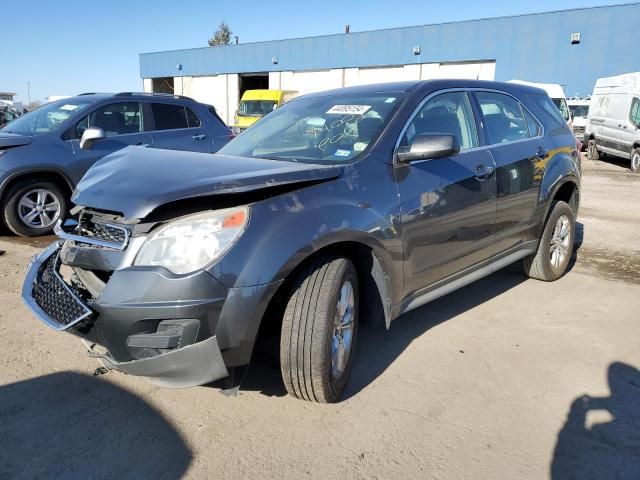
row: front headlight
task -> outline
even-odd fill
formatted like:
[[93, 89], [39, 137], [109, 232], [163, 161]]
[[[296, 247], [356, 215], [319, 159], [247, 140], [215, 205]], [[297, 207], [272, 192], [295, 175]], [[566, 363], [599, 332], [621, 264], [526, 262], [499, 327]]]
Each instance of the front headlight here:
[[138, 253], [134, 262], [136, 266], [162, 266], [177, 274], [183, 274], [192, 272], [202, 268], [220, 257], [230, 248], [243, 232], [248, 221], [249, 209], [243, 206], [191, 215], [171, 222], [153, 231]]

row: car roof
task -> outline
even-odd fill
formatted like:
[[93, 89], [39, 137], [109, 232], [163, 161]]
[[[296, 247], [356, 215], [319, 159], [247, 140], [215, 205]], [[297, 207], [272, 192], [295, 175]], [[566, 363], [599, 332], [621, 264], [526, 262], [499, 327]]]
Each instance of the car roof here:
[[135, 92], [103, 93], [93, 92], [86, 92], [70, 97], [58, 100], [62, 102], [71, 100], [72, 99], [78, 101], [87, 99], [96, 103], [111, 99], [116, 100], [124, 100], [128, 99], [135, 100], [146, 100], [155, 99], [153, 100], [187, 101], [196, 102], [192, 98], [180, 95], [157, 93]]
[[326, 96], [346, 94], [365, 94], [420, 91], [421, 92], [433, 91], [452, 88], [469, 88], [492, 89], [504, 91], [513, 94], [540, 94], [544, 95], [546, 92], [539, 88], [532, 86], [520, 84], [503, 82], [479, 80], [461, 79], [434, 79], [431, 80], [394, 82], [354, 86], [335, 89], [308, 94], [297, 98], [306, 98]]

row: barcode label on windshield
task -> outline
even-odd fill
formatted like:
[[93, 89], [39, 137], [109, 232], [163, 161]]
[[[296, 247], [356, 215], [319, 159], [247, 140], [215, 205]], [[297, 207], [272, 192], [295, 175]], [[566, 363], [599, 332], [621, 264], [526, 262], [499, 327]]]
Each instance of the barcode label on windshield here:
[[347, 115], [345, 114], [357, 115], [361, 115], [368, 111], [372, 107], [367, 105], [335, 105], [329, 109], [326, 113], [328, 114]]

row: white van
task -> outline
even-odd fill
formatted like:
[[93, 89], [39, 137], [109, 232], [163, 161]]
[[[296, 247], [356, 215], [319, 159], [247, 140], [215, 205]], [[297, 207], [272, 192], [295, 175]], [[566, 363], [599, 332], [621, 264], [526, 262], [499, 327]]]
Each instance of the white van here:
[[510, 83], [514, 83], [536, 87], [545, 90], [558, 109], [565, 120], [571, 129], [573, 128], [572, 120], [564, 91], [560, 84], [553, 84], [530, 82], [522, 80], [509, 80]]
[[574, 137], [581, 142], [583, 141], [590, 102], [590, 98], [570, 98], [566, 100], [571, 114]]
[[593, 160], [599, 159], [602, 153], [610, 154], [622, 158], [630, 159], [631, 170], [635, 172], [640, 171], [640, 72], [636, 72], [598, 79], [592, 95], [584, 137], [585, 142], [588, 142], [588, 157]]

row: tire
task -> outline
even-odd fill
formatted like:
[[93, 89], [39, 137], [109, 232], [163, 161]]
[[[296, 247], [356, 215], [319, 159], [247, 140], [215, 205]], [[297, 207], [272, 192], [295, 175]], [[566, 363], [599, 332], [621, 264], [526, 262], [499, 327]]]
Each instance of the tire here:
[[600, 153], [597, 148], [597, 145], [595, 139], [591, 139], [588, 141], [587, 148], [587, 156], [590, 160], [595, 161], [600, 160]]
[[[523, 259], [523, 267], [526, 274], [532, 278], [544, 281], [555, 281], [564, 274], [569, 263], [573, 249], [576, 233], [574, 212], [566, 202], [558, 201], [553, 204], [538, 245], [537, 252]], [[558, 235], [563, 231], [565, 225], [567, 230], [563, 236]], [[552, 239], [554, 246], [552, 251]]]
[[[345, 258], [325, 257], [314, 261], [302, 272], [294, 284], [283, 318], [281, 335], [280, 358], [282, 377], [288, 393], [297, 398], [318, 403], [332, 403], [340, 398], [349, 377], [358, 330], [359, 296], [357, 272], [351, 261]], [[351, 305], [350, 309], [339, 309], [339, 301], [344, 305]], [[335, 327], [341, 317], [342, 328]], [[340, 317], [341, 310], [345, 311], [345, 315]], [[348, 291], [351, 284], [351, 295]]]
[[[10, 230], [17, 235], [27, 237], [32, 237], [44, 235], [51, 233], [56, 222], [60, 218], [66, 213], [68, 203], [67, 196], [62, 188], [57, 184], [49, 181], [39, 180], [26, 180], [20, 181], [10, 188], [6, 196], [3, 211], [3, 216], [5, 223]], [[42, 197], [42, 212], [36, 214], [32, 223], [27, 223], [25, 217], [36, 210]], [[27, 205], [30, 200], [31, 204]]]
[[640, 147], [635, 147], [631, 154], [631, 161], [630, 168], [632, 172], [639, 173], [640, 171]]

